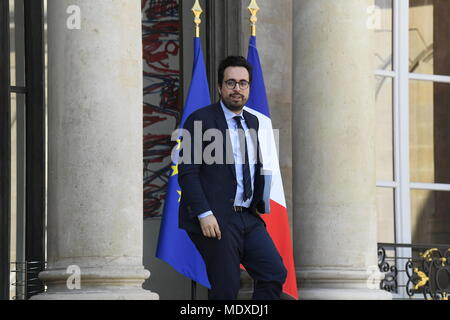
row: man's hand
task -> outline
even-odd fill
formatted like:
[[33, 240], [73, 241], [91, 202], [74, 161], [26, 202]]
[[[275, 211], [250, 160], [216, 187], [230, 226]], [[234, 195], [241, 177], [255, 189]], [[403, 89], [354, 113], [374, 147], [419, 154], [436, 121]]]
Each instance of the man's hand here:
[[203, 235], [208, 238], [216, 238], [221, 241], [221, 232], [217, 221], [214, 215], [210, 215], [206, 217], [199, 219]]

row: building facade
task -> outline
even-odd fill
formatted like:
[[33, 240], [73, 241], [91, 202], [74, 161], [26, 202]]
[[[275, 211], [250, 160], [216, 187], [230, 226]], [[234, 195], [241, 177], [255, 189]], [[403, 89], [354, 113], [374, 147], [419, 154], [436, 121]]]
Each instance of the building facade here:
[[[1, 148], [2, 298], [65, 299], [191, 299], [191, 281], [175, 272], [170, 266], [154, 257], [170, 166], [171, 132], [177, 127], [191, 76], [194, 29], [191, 0], [144, 0], [122, 1], [56, 0], [38, 1], [0, 0], [2, 49], [0, 88], [2, 132]], [[450, 280], [437, 274], [449, 274], [450, 230], [449, 200], [450, 182], [446, 171], [449, 127], [446, 106], [450, 92], [450, 52], [444, 36], [448, 28], [450, 5], [444, 0], [295, 0], [271, 1], [259, 0], [257, 36], [274, 128], [279, 130], [279, 158], [290, 222], [300, 299], [373, 299], [447, 297]], [[246, 56], [250, 31], [248, 0], [202, 0], [202, 37], [212, 100], [217, 100], [216, 73], [218, 62], [229, 54]], [[428, 272], [431, 280], [424, 286], [412, 289], [421, 279], [415, 268]], [[246, 300], [252, 284], [243, 272], [241, 298]], [[81, 289], [67, 279], [81, 275]], [[198, 287], [197, 298], [206, 298], [206, 289]], [[436, 266], [426, 265], [426, 261], [441, 261]]]

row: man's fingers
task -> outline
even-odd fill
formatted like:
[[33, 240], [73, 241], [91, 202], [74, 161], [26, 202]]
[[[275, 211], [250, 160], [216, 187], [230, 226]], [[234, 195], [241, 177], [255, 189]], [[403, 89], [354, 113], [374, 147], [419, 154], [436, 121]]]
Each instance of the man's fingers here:
[[216, 238], [219, 240], [221, 240], [221, 234], [220, 229], [217, 223], [214, 227], [215, 235], [216, 233]]
[[203, 235], [208, 238], [216, 238], [220, 240], [221, 238], [221, 234], [219, 226], [215, 217], [211, 216], [212, 217], [208, 217], [203, 220], [201, 220], [201, 227]]
[[213, 227], [209, 225], [207, 225], [202, 228], [203, 234], [206, 237], [210, 238], [214, 238], [215, 236]]
[[209, 233], [211, 238], [218, 238], [220, 241], [220, 231], [218, 226], [217, 223], [216, 224], [212, 224], [209, 229]]
[[217, 238], [219, 241], [221, 238], [221, 234], [220, 229], [218, 223], [216, 219], [213, 215], [211, 215], [204, 218], [200, 219], [200, 222], [203, 235], [208, 238]]
[[210, 232], [211, 238], [216, 238], [216, 235], [214, 226], [211, 226], [210, 228]]
[[210, 238], [211, 236], [210, 231], [208, 226], [207, 226], [202, 229], [203, 231], [203, 235], [206, 237]]

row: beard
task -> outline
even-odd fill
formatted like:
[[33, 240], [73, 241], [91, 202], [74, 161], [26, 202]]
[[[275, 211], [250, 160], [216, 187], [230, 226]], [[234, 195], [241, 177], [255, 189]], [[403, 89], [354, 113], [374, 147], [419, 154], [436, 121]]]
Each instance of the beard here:
[[245, 104], [248, 100], [244, 95], [236, 93], [232, 94], [228, 95], [230, 96], [224, 97], [222, 95], [222, 100], [225, 106], [230, 110], [234, 112], [238, 112], [242, 110]]

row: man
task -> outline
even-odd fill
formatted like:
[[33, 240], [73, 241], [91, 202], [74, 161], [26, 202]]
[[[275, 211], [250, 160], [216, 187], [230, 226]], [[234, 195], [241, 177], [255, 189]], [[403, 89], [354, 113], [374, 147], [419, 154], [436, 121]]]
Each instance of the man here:
[[[220, 63], [218, 74], [218, 88], [221, 98], [218, 103], [198, 110], [190, 115], [184, 125], [185, 132], [189, 133], [189, 139], [183, 136], [182, 149], [183, 156], [179, 168], [179, 183], [182, 192], [179, 214], [179, 226], [186, 231], [204, 259], [211, 287], [209, 299], [231, 300], [237, 298], [240, 285], [240, 263], [244, 266], [254, 281], [253, 300], [279, 299], [287, 273], [281, 258], [260, 217], [264, 210], [265, 204], [263, 200], [264, 177], [261, 173], [262, 165], [259, 153], [259, 142], [257, 136], [259, 125], [258, 118], [243, 109], [249, 97], [252, 70], [245, 58], [230, 56]], [[208, 141], [201, 141], [204, 133], [212, 128], [220, 132], [223, 139], [216, 139], [222, 150], [215, 150], [214, 155], [224, 154], [223, 161], [206, 161], [203, 154], [208, 145]], [[183, 153], [188, 150], [192, 150], [190, 157]]]

